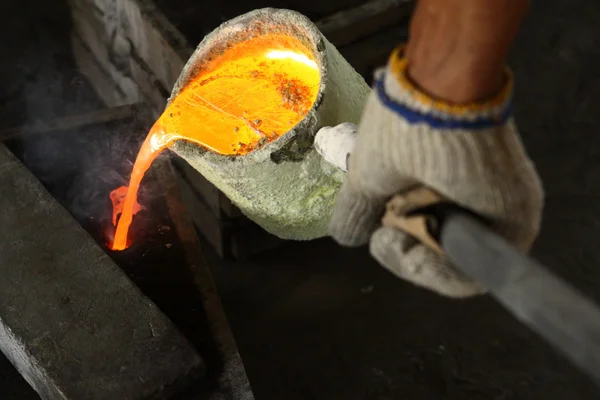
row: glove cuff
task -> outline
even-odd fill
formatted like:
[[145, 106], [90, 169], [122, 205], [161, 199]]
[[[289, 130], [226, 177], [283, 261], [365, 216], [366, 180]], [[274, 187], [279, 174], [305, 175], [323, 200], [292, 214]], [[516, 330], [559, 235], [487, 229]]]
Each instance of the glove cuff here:
[[390, 110], [398, 114], [410, 124], [422, 123], [438, 129], [466, 129], [470, 130], [485, 129], [506, 123], [512, 116], [512, 104], [513, 78], [510, 70], [506, 67], [506, 83], [499, 93], [488, 101], [461, 105], [452, 104], [432, 98], [416, 87], [407, 77], [407, 60], [403, 56], [402, 46], [393, 52], [385, 69], [376, 76], [375, 90], [381, 103]]

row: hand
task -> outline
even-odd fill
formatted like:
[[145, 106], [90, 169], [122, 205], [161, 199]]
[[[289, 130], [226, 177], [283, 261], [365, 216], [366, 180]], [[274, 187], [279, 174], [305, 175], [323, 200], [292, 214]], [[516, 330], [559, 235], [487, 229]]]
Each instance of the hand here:
[[406, 79], [406, 65], [400, 54], [396, 52], [387, 67], [379, 73], [378, 83], [367, 102], [358, 131], [356, 147], [350, 157], [347, 178], [340, 190], [329, 229], [332, 237], [341, 244], [347, 246], [360, 246], [370, 241], [370, 253], [385, 267], [397, 276], [446, 296], [466, 297], [484, 293], [485, 289], [462, 274], [447, 261], [404, 233], [392, 228], [381, 227], [381, 220], [387, 200], [395, 194], [403, 192], [417, 185], [427, 186], [445, 197], [490, 219], [495, 230], [523, 251], [528, 251], [539, 231], [543, 201], [543, 193], [541, 183], [532, 163], [525, 152], [510, 112], [511, 83], [509, 77], [503, 91], [487, 103], [464, 106], [454, 106], [429, 99]]

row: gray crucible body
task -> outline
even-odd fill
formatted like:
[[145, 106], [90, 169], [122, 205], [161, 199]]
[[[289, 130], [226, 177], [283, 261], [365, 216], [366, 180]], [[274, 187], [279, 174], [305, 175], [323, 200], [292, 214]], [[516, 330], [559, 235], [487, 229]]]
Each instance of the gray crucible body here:
[[345, 173], [323, 160], [315, 150], [314, 139], [316, 133], [322, 126], [333, 126], [345, 122], [358, 123], [370, 89], [364, 80], [342, 56], [309, 19], [294, 11], [268, 8], [253, 11], [226, 22], [204, 38], [189, 60], [175, 85], [169, 102], [216, 57], [228, 47], [258, 35], [269, 33], [283, 33], [297, 38], [312, 52], [320, 72], [320, 84], [316, 100], [309, 112], [294, 128], [273, 141], [245, 155], [229, 156], [218, 154], [190, 142], [178, 141], [170, 148], [226, 195], [245, 215], [269, 232], [283, 239], [308, 240], [326, 236], [328, 221], [332, 212], [337, 192]]

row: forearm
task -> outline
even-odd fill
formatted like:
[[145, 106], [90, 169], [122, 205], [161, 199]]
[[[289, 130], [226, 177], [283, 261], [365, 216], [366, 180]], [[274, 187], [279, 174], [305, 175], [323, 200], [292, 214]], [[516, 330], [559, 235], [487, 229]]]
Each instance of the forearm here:
[[419, 0], [411, 23], [409, 40], [405, 52], [408, 63], [408, 76], [417, 86], [432, 97], [451, 103], [461, 104], [484, 100], [498, 92], [504, 83], [505, 77], [504, 70], [507, 54], [519, 28], [528, 4], [528, 0]]

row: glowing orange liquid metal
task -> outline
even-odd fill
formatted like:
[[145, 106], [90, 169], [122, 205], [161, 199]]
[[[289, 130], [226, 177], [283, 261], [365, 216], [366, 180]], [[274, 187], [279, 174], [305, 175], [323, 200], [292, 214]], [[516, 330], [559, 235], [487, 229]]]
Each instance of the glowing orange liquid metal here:
[[145, 174], [158, 154], [177, 140], [188, 140], [222, 155], [243, 155], [277, 138], [291, 129], [306, 116], [316, 99], [320, 82], [320, 75], [316, 62], [307, 54], [312, 54], [297, 39], [279, 34], [268, 34], [242, 42], [229, 48], [214, 62], [212, 67], [190, 82], [175, 98], [151, 128], [137, 156], [130, 179], [129, 186], [115, 189], [110, 195], [113, 205], [113, 224], [117, 228], [112, 243], [107, 243], [112, 250], [125, 250], [132, 242], [129, 231], [134, 215], [144, 208], [138, 204], [137, 197], [139, 188]]

